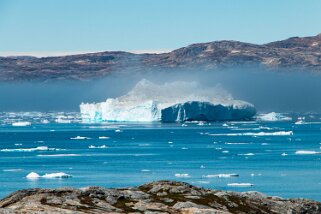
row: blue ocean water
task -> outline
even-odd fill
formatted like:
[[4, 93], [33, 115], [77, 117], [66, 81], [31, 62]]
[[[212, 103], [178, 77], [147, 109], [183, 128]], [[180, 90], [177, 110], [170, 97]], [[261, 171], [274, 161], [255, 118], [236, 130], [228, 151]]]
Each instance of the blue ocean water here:
[[[170, 124], [158, 123], [124, 123], [82, 124], [74, 114], [58, 113], [1, 113], [0, 122], [0, 197], [23, 188], [72, 186], [73, 187], [95, 186], [114, 187], [124, 187], [137, 185], [156, 180], [170, 179], [188, 182], [194, 185], [224, 190], [239, 191], [258, 191], [271, 195], [285, 197], [303, 197], [321, 201], [321, 156], [320, 152], [321, 132], [321, 124], [319, 115], [310, 116], [314, 119], [297, 125], [295, 121], [267, 122], [251, 121], [247, 122], [205, 123]], [[66, 179], [49, 179], [41, 178], [32, 180], [25, 177], [31, 172], [35, 172], [41, 175], [48, 173], [63, 172], [73, 176]], [[227, 186], [231, 183], [250, 183], [255, 186], [240, 187]], [[12, 126], [12, 122], [29, 121], [32, 125], [22, 126]], [[221, 178], [212, 175], [236, 173], [238, 177]]]

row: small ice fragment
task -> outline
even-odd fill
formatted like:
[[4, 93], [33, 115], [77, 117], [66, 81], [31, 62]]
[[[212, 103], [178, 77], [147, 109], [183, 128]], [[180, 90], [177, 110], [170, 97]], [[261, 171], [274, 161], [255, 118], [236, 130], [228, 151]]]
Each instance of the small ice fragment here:
[[12, 126], [29, 126], [32, 124], [30, 122], [24, 121], [19, 121], [21, 122], [16, 122], [12, 123]]
[[97, 146], [91, 145], [87, 148], [94, 149], [102, 149], [109, 148], [105, 145]]
[[41, 177], [40, 175], [34, 172], [29, 173], [26, 177], [28, 179], [37, 179]]
[[285, 153], [282, 153], [281, 156], [287, 156], [289, 154]]
[[111, 137], [103, 136], [99, 136], [99, 139], [109, 139]]
[[46, 119], [40, 121], [42, 122], [40, 123], [47, 124], [50, 122]]
[[177, 173], [176, 172], [175, 177], [186, 178], [190, 177], [190, 175], [186, 173], [185, 174], [181, 174]]
[[247, 187], [254, 186], [254, 184], [250, 183], [228, 183], [227, 186], [242, 187]]
[[115, 132], [121, 132], [121, 130], [120, 129], [116, 129]]
[[168, 144], [173, 144], [173, 142], [171, 141], [169, 141]]
[[69, 139], [76, 140], [82, 140], [91, 139], [89, 137], [77, 136], [76, 137], [72, 137]]
[[221, 152], [223, 153], [229, 153], [229, 151], [228, 150], [224, 150], [224, 151]]
[[239, 175], [235, 173], [231, 173], [227, 174], [220, 174], [208, 175], [202, 176], [205, 178], [226, 178], [235, 177], [239, 177]]

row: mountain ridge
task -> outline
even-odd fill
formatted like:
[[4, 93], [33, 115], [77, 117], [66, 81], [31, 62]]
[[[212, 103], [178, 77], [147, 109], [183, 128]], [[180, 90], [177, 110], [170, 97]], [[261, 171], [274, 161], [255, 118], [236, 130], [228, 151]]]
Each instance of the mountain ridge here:
[[138, 54], [122, 51], [108, 51], [64, 56], [44, 57], [38, 58], [30, 56], [10, 57], [0, 57], [0, 81], [50, 80], [84, 80], [100, 78], [112, 73], [120, 71], [140, 72], [156, 70], [194, 69], [207, 70], [245, 66], [254, 66], [265, 69], [286, 69], [309, 70], [316, 72], [321, 72], [321, 33], [315, 36], [305, 37], [293, 37], [283, 40], [262, 44], [261, 45], [230, 40], [225, 40], [202, 43], [196, 43], [165, 53], [146, 53]]

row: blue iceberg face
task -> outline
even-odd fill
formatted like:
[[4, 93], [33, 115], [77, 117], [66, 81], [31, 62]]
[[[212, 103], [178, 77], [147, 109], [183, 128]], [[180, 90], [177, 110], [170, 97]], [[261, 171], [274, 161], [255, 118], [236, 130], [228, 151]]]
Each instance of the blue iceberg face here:
[[192, 101], [188, 101], [190, 102], [181, 103], [170, 106], [161, 110], [161, 122], [172, 122], [195, 121], [217, 121], [240, 120], [244, 120], [251, 119], [256, 113], [254, 106], [250, 104], [245, 102], [240, 105], [235, 105], [231, 104], [229, 105], [215, 104], [208, 102]]

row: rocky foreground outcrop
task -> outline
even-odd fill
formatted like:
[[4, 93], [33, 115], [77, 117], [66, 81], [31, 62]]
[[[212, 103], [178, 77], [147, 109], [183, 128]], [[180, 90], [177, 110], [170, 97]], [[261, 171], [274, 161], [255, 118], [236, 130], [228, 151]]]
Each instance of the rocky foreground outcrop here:
[[70, 188], [48, 189], [33, 189], [21, 190], [13, 193], [0, 201], [0, 213], [222, 213], [289, 213], [321, 213], [321, 203], [315, 201], [304, 199], [284, 199], [277, 197], [270, 197], [258, 192], [245, 192], [241, 193], [221, 191], [201, 188], [193, 186], [187, 183], [171, 181], [160, 181], [150, 183], [134, 188], [110, 189], [99, 187], [89, 187], [80, 189]]

